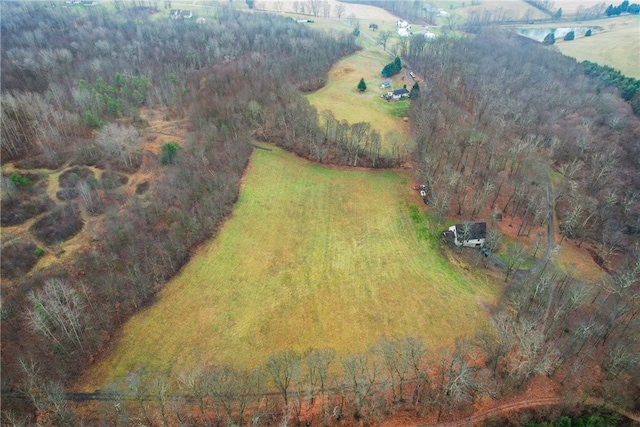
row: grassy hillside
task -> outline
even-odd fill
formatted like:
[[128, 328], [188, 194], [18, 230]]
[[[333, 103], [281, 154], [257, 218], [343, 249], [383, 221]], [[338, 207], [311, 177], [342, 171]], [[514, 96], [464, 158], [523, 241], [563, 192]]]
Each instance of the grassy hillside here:
[[600, 21], [589, 22], [589, 25], [600, 25], [606, 30], [591, 37], [581, 37], [569, 42], [559, 41], [557, 47], [563, 54], [575, 58], [579, 61], [588, 60], [602, 65], [606, 65], [621, 71], [624, 75], [640, 79], [640, 35], [639, 31], [640, 25], [640, 16], [625, 16], [617, 18], [612, 18]]
[[289, 347], [301, 350], [331, 346], [341, 353], [362, 351], [381, 336], [411, 335], [423, 338], [432, 349], [452, 343], [456, 336], [472, 333], [485, 319], [479, 301], [494, 301], [497, 289], [484, 278], [471, 277], [468, 272], [452, 265], [439, 252], [436, 243], [417, 237], [425, 234], [423, 218], [418, 222], [410, 207], [419, 201], [404, 172], [349, 171], [315, 166], [278, 149], [272, 151], [256, 150], [246, 176], [236, 209], [215, 240], [203, 247], [183, 270], [158, 296], [158, 301], [128, 322], [113, 352], [95, 367], [89, 389], [109, 377], [119, 376], [141, 365], [172, 371], [199, 364], [225, 363], [240, 366], [262, 363], [268, 354]]
[[[336, 118], [340, 120], [346, 120], [350, 123], [369, 122], [382, 136], [382, 146], [384, 152], [390, 152], [394, 143], [406, 149], [410, 147], [410, 136], [408, 123], [403, 122], [402, 117], [406, 115], [409, 101], [388, 102], [379, 97], [391, 89], [380, 89], [381, 82], [387, 80], [381, 76], [381, 71], [384, 65], [392, 61], [393, 57], [386, 54], [378, 47], [370, 47], [344, 58], [333, 66], [329, 74], [329, 81], [325, 87], [307, 96], [308, 101], [320, 112], [324, 110], [331, 110]], [[402, 80], [402, 75], [396, 75], [392, 80], [392, 89], [401, 88], [405, 82], [410, 90], [412, 83], [408, 83]], [[362, 93], [357, 91], [357, 84], [363, 77], [367, 85], [367, 90]], [[388, 133], [394, 134], [391, 138]]]

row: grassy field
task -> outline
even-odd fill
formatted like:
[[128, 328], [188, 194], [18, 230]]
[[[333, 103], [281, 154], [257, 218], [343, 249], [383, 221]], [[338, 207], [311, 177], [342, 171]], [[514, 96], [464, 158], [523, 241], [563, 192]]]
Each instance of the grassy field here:
[[[330, 81], [325, 87], [307, 96], [308, 101], [320, 112], [324, 110], [331, 110], [336, 118], [340, 120], [346, 120], [350, 123], [369, 122], [381, 134], [383, 141], [383, 149], [389, 152], [394, 141], [409, 149], [411, 143], [408, 123], [403, 122], [402, 116], [406, 114], [409, 101], [388, 102], [379, 97], [390, 90], [401, 88], [406, 83], [409, 90], [413, 82], [407, 83], [403, 80], [401, 75], [393, 76], [391, 89], [381, 89], [380, 85], [385, 79], [381, 75], [381, 70], [385, 64], [390, 62], [394, 59], [377, 48], [366, 48], [341, 60], [333, 66], [329, 73]], [[361, 78], [365, 79], [368, 89], [363, 93], [357, 91], [357, 85]], [[390, 132], [394, 136], [387, 136]]]
[[[466, 21], [469, 15], [473, 13], [481, 16], [487, 11], [494, 11], [499, 10], [503, 12], [505, 16], [514, 19], [521, 19], [528, 11], [530, 19], [535, 19], [548, 18], [548, 15], [521, 0], [482, 0], [476, 5], [472, 5], [470, 0], [447, 0], [436, 2], [437, 6], [447, 12], [458, 16], [462, 22]], [[446, 21], [441, 19], [442, 24]]]
[[601, 26], [606, 30], [591, 37], [581, 37], [569, 42], [559, 41], [556, 46], [563, 54], [575, 58], [579, 61], [588, 60], [603, 65], [607, 65], [621, 71], [624, 75], [640, 79], [640, 16], [624, 16], [623, 17], [587, 22], [591, 26]]
[[143, 365], [172, 372], [200, 364], [220, 363], [244, 366], [262, 363], [269, 354], [288, 347], [300, 350], [330, 346], [342, 354], [363, 351], [381, 336], [411, 335], [421, 337], [433, 349], [452, 343], [456, 336], [473, 333], [484, 322], [485, 314], [479, 305], [481, 301], [493, 302], [499, 289], [488, 278], [476, 276], [451, 264], [442, 256], [434, 239], [424, 239], [426, 219], [416, 206], [421, 201], [411, 186], [406, 172], [349, 170], [319, 167], [273, 147], [273, 151], [255, 150], [235, 211], [215, 239], [203, 247], [158, 296], [158, 301], [128, 321], [113, 352], [97, 365], [82, 388], [97, 388], [106, 380]]

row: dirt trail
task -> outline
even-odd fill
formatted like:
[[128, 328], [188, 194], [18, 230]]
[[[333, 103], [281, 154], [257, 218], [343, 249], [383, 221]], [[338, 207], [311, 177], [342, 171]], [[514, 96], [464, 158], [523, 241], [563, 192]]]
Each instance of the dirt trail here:
[[640, 424], [640, 415], [619, 409], [607, 403], [601, 399], [589, 398], [585, 400], [575, 400], [563, 399], [559, 397], [545, 397], [534, 399], [526, 399], [501, 405], [495, 407], [478, 413], [463, 419], [444, 423], [426, 424], [421, 425], [421, 427], [461, 427], [480, 426], [486, 420], [496, 416], [502, 416], [527, 409], [531, 409], [548, 406], [567, 405], [576, 405], [581, 404], [589, 406], [600, 406], [616, 412]]
[[438, 426], [443, 427], [462, 427], [479, 425], [486, 420], [492, 417], [500, 415], [504, 415], [512, 412], [516, 412], [521, 410], [546, 406], [553, 406], [562, 403], [561, 399], [557, 397], [547, 397], [532, 400], [528, 399], [505, 404], [481, 412], [460, 420], [444, 423], [426, 424], [421, 426], [424, 427]]

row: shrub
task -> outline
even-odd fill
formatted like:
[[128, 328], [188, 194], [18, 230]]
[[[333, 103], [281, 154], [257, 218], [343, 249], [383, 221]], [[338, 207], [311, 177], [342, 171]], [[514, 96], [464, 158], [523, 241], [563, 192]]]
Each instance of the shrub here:
[[145, 193], [149, 188], [150, 187], [150, 183], [148, 181], [144, 181], [136, 186], [136, 188], [135, 193], [138, 195]]
[[570, 31], [564, 36], [564, 40], [567, 41], [569, 41], [574, 40], [575, 36], [575, 35], [574, 31]]
[[547, 45], [551, 45], [555, 43], [555, 35], [554, 33], [550, 33], [544, 38], [543, 43], [543, 44]]
[[35, 197], [27, 196], [23, 197], [19, 200], [15, 200], [7, 203], [3, 202], [0, 214], [0, 224], [3, 226], [8, 226], [19, 225], [36, 216], [44, 212], [52, 206], [53, 206], [53, 201], [44, 194]]
[[74, 204], [68, 204], [54, 210], [33, 224], [31, 231], [42, 241], [48, 244], [55, 244], [69, 239], [79, 232], [83, 226], [83, 221], [81, 217], [79, 208]]
[[65, 201], [72, 200], [78, 197], [79, 194], [76, 188], [63, 188], [56, 192], [56, 197], [60, 200]]
[[12, 173], [9, 178], [14, 184], [16, 187], [20, 188], [24, 188], [29, 187], [33, 185], [33, 181], [32, 181], [28, 178], [15, 173]]
[[[128, 178], [126, 175], [111, 171], [104, 171], [101, 175], [102, 187], [105, 189], [113, 189], [127, 184]], [[87, 180], [87, 184], [91, 187], [91, 185]]]
[[102, 127], [103, 123], [96, 114], [93, 113], [89, 111], [88, 110], [85, 114], [85, 122], [86, 126], [87, 126], [94, 129], [98, 129]]
[[59, 184], [61, 188], [74, 188], [79, 181], [86, 180], [95, 175], [91, 169], [84, 167], [78, 167], [76, 166], [62, 173], [59, 177]]
[[24, 276], [34, 266], [37, 261], [37, 246], [30, 240], [18, 240], [7, 243], [2, 246], [2, 256], [0, 259], [0, 267], [3, 278], [16, 278]]
[[161, 149], [162, 150], [161, 155], [161, 164], [164, 165], [173, 164], [177, 155], [178, 150], [180, 147], [176, 142], [170, 142], [163, 145]]

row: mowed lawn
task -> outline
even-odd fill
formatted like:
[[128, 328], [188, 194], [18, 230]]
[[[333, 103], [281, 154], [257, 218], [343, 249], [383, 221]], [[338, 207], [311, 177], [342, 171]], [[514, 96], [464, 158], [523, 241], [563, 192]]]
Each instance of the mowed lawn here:
[[486, 320], [480, 302], [494, 302], [499, 286], [452, 265], [441, 256], [436, 237], [432, 242], [418, 237], [418, 225], [411, 216], [411, 206], [422, 202], [412, 189], [406, 172], [351, 170], [320, 167], [271, 146], [273, 151], [256, 150], [250, 163], [236, 208], [215, 239], [200, 249], [177, 277], [160, 292], [155, 303], [128, 321], [113, 350], [85, 379], [82, 388], [92, 389], [142, 366], [174, 373], [202, 364], [260, 365], [270, 354], [289, 348], [304, 351], [310, 348], [334, 347], [341, 355], [364, 351], [379, 338], [406, 335], [421, 337], [433, 351], [452, 343], [457, 336], [473, 333]]
[[[382, 77], [381, 72], [385, 64], [393, 61], [393, 57], [386, 54], [379, 47], [369, 47], [344, 58], [335, 64], [329, 72], [329, 81], [326, 86], [315, 92], [307, 95], [308, 101], [320, 112], [324, 110], [330, 110], [337, 119], [346, 121], [350, 123], [367, 122], [381, 134], [383, 151], [389, 153], [394, 143], [408, 150], [410, 146], [410, 139], [409, 124], [404, 122], [402, 118], [406, 113], [410, 101], [406, 100], [393, 103], [385, 101], [380, 96], [390, 90], [402, 88], [405, 83], [410, 90], [413, 83], [402, 80], [402, 75], [398, 75], [391, 79], [393, 83], [392, 89], [380, 89], [380, 84], [387, 79]], [[357, 85], [363, 77], [368, 89], [364, 92], [358, 92]]]

